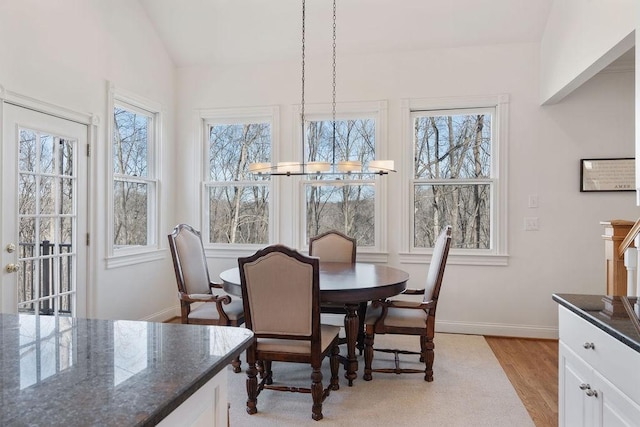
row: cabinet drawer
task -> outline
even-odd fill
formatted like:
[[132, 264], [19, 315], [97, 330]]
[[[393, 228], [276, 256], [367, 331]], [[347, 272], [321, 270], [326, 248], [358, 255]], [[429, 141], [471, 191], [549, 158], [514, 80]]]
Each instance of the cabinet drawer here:
[[[640, 353], [621, 342], [589, 322], [573, 313], [560, 305], [559, 310], [559, 332], [560, 340], [575, 353], [596, 370], [605, 378], [612, 383], [635, 402], [640, 403], [640, 360]], [[585, 348], [585, 343], [593, 344], [593, 348]]]
[[[602, 352], [612, 337], [606, 336], [602, 336], [599, 329], [585, 320], [561, 306], [559, 308], [559, 337], [561, 341], [575, 353], [593, 367], [599, 368], [602, 361]], [[589, 345], [593, 344], [593, 348], [585, 348], [585, 344]]]

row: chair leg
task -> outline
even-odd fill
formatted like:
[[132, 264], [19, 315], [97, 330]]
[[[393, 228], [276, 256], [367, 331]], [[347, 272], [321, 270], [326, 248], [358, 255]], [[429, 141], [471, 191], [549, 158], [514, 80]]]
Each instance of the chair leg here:
[[322, 410], [322, 406], [323, 396], [324, 392], [322, 384], [322, 379], [323, 375], [319, 366], [312, 366], [313, 370], [311, 376], [312, 383], [311, 386], [311, 392], [313, 400], [312, 415], [312, 419], [317, 421], [323, 419]]
[[364, 351], [364, 356], [365, 364], [363, 378], [366, 382], [372, 380], [372, 367], [373, 353], [374, 335], [373, 331], [367, 330], [365, 334], [364, 343], [365, 344]]
[[339, 353], [340, 351], [337, 345], [333, 347], [331, 356], [330, 357], [330, 365], [331, 373], [330, 390], [339, 390], [339, 368], [340, 364], [339, 357]]
[[420, 336], [420, 342], [425, 364], [425, 375], [424, 380], [428, 382], [433, 381], [433, 374], [434, 352], [434, 348], [435, 346], [432, 338], [424, 336]]
[[273, 375], [272, 368], [272, 361], [270, 360], [264, 360], [263, 362], [262, 360], [263, 366], [263, 377], [266, 378], [265, 383], [265, 384], [270, 385], [273, 383], [273, 378], [272, 380]]
[[257, 413], [257, 388], [258, 384], [257, 375], [257, 370], [254, 362], [251, 362], [247, 370], [247, 376], [246, 385], [248, 398], [246, 404], [246, 410], [248, 414], [253, 414]]
[[238, 373], [241, 372], [241, 362], [239, 356], [235, 358], [234, 358], [232, 362], [233, 370], [234, 373]]

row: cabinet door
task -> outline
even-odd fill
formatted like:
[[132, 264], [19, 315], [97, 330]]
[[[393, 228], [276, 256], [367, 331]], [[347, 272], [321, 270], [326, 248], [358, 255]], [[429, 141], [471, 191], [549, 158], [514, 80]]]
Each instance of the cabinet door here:
[[597, 413], [599, 425], [610, 427], [626, 426], [629, 427], [637, 426], [640, 422], [640, 406], [633, 401], [607, 380], [594, 370], [594, 384], [597, 395], [592, 396], [598, 407]]
[[563, 427], [584, 426], [595, 425], [596, 417], [594, 413], [594, 405], [587, 397], [585, 391], [592, 386], [589, 383], [592, 376], [592, 368], [588, 365], [564, 344], [560, 341], [559, 351], [559, 426]]

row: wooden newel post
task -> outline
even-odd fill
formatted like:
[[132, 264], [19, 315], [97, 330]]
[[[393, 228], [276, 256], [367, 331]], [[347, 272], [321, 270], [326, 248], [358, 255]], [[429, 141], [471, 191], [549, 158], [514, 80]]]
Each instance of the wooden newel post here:
[[605, 242], [606, 280], [606, 294], [613, 296], [627, 296], [627, 271], [624, 264], [624, 255], [619, 255], [619, 249], [621, 244], [634, 225], [634, 221], [620, 220], [611, 220], [599, 223], [605, 227], [604, 233], [602, 237]]

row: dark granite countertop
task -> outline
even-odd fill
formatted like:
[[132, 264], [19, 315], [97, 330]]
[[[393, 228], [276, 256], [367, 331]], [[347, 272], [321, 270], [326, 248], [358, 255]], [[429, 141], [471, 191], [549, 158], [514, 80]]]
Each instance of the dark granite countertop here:
[[156, 323], [137, 321], [117, 321], [45, 316], [0, 314], [0, 426], [140, 426], [155, 425], [224, 368], [251, 343], [252, 332], [244, 328]]
[[[638, 321], [632, 318], [632, 316], [637, 316], [633, 311], [631, 312], [625, 308], [621, 297], [598, 295], [568, 294], [553, 294], [552, 299], [610, 335], [637, 351], [640, 352], [640, 331], [637, 325]], [[632, 307], [636, 302], [637, 298], [629, 296], [628, 300]]]

